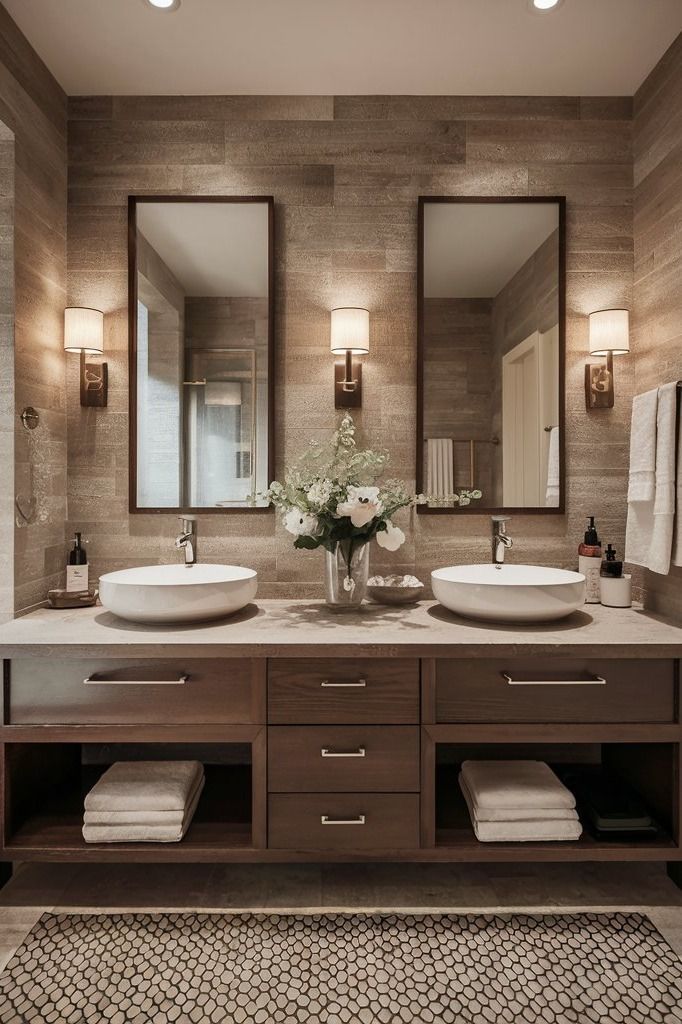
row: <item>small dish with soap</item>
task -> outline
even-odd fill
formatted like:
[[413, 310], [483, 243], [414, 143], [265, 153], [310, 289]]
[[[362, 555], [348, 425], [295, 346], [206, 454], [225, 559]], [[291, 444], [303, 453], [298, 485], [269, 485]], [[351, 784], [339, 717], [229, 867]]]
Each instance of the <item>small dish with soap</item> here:
[[419, 600], [424, 595], [424, 584], [412, 575], [391, 574], [387, 576], [374, 576], [369, 579], [367, 585], [367, 594], [376, 603], [392, 605], [411, 604]]

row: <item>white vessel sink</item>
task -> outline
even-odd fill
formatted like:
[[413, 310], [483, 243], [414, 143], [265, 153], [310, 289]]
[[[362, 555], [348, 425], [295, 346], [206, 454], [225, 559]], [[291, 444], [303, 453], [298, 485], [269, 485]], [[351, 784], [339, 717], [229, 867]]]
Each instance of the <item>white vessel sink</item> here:
[[99, 593], [103, 607], [122, 618], [141, 623], [187, 623], [223, 617], [237, 611], [254, 599], [257, 589], [257, 573], [253, 570], [236, 566], [199, 563], [188, 567], [182, 564], [147, 566], [117, 571], [100, 576]]
[[508, 563], [498, 567], [492, 564], [478, 564], [446, 567], [432, 572], [432, 587], [435, 598], [447, 608], [463, 616], [499, 622], [538, 622], [556, 620], [569, 615], [583, 604], [585, 599], [585, 576], [579, 573], [560, 569]]

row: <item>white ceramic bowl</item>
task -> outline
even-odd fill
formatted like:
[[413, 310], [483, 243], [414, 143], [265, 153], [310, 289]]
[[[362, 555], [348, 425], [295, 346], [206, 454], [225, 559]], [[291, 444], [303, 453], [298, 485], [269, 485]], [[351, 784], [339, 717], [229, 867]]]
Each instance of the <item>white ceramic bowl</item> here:
[[99, 581], [100, 601], [105, 608], [121, 618], [140, 623], [188, 623], [224, 617], [237, 611], [253, 600], [257, 591], [257, 574], [254, 570], [236, 566], [200, 563], [189, 567], [182, 564], [148, 566], [116, 571], [102, 576]]
[[524, 623], [550, 621], [566, 617], [585, 603], [585, 577], [581, 573], [547, 567], [512, 564], [497, 566], [490, 564], [480, 564], [447, 567], [431, 572], [434, 597], [447, 608], [463, 616], [492, 621]]

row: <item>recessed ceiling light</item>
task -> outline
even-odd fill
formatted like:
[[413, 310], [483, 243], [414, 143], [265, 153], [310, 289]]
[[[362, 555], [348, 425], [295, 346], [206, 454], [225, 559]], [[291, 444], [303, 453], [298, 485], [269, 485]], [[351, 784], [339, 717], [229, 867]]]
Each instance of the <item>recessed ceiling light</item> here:
[[530, 0], [532, 9], [543, 12], [554, 9], [559, 6], [564, 0]]
[[145, 0], [146, 3], [156, 9], [166, 11], [172, 11], [177, 9], [180, 5], [180, 0]]

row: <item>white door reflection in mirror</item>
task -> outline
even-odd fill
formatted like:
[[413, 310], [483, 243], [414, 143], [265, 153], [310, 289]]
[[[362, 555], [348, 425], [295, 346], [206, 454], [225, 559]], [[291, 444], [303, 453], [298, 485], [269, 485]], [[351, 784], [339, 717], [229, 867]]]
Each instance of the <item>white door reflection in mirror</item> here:
[[556, 496], [548, 492], [552, 477], [559, 469], [549, 461], [552, 430], [558, 430], [558, 391], [557, 387], [559, 347], [558, 330], [556, 326], [545, 332], [535, 331], [531, 336], [504, 355], [502, 362], [503, 388], [503, 502], [505, 506], [528, 507], [557, 504]]

